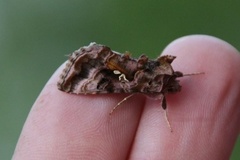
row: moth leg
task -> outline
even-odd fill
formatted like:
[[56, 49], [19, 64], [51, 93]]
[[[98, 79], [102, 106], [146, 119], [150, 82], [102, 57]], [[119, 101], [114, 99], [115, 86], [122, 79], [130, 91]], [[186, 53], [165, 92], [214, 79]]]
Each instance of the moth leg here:
[[164, 109], [164, 113], [166, 121], [171, 132], [173, 132], [171, 125], [168, 118], [167, 108], [166, 99], [164, 95], [163, 94], [162, 101], [162, 108]]
[[132, 94], [126, 97], [122, 100], [110, 111], [109, 115], [113, 115], [112, 114], [114, 111], [114, 109], [115, 111], [118, 106], [119, 106], [125, 101], [133, 96], [135, 94]]

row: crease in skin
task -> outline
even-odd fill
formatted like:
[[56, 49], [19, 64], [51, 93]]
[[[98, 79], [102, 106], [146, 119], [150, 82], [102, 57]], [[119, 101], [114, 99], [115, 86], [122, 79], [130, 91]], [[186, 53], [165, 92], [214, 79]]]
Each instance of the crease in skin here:
[[129, 150], [127, 154], [126, 159], [130, 159], [131, 158], [131, 154], [133, 147], [134, 143], [136, 140], [136, 136], [139, 130], [139, 126], [141, 122], [142, 117], [144, 109], [146, 106], [146, 102], [147, 98], [145, 96], [144, 99], [144, 103], [142, 104], [143, 108], [142, 106], [142, 111], [140, 112], [141, 114], [139, 117], [138, 123], [136, 127], [136, 130], [135, 130], [133, 138], [131, 144], [129, 148]]

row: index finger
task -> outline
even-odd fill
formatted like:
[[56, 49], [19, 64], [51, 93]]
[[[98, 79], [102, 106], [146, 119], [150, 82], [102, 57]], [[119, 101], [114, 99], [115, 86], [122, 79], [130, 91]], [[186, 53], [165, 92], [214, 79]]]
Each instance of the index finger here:
[[115, 105], [125, 97], [128, 95], [124, 94], [81, 95], [70, 94], [57, 90], [57, 83], [60, 74], [64, 66], [62, 66], [52, 76], [42, 91], [32, 108], [25, 123], [14, 154], [14, 159], [28, 159], [34, 157], [37, 159], [109, 159], [124, 159], [128, 156], [135, 134], [141, 114], [145, 99], [143, 96], [137, 95], [132, 98], [121, 106], [121, 109], [116, 110], [110, 118], [109, 113]]

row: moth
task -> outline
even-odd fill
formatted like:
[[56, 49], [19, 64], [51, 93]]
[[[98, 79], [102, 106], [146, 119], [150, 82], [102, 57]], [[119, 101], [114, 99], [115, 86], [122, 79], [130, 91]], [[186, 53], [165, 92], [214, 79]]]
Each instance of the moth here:
[[[181, 86], [177, 78], [185, 76], [182, 72], [174, 71], [171, 64], [176, 57], [169, 55], [161, 56], [154, 60], [150, 60], [146, 55], [142, 55], [137, 59], [131, 58], [129, 53], [121, 54], [115, 51], [112, 51], [109, 47], [94, 43], [90, 43], [89, 46], [82, 47], [71, 54], [65, 68], [62, 72], [59, 80], [57, 84], [59, 90], [69, 93], [80, 94], [93, 94], [116, 93], [129, 93], [130, 95], [126, 97], [121, 101], [111, 110], [110, 115], [123, 102], [132, 96], [137, 93], [143, 94], [161, 100], [163, 109], [165, 110], [165, 116], [169, 127], [172, 131], [170, 124], [168, 120], [166, 111], [167, 105], [165, 95], [169, 93], [175, 93], [181, 91]], [[200, 74], [198, 73], [194, 73], [189, 75]]]

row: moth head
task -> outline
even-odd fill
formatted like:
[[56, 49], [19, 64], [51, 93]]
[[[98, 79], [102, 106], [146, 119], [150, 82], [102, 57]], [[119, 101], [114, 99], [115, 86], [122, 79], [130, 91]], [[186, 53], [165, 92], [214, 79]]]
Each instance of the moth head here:
[[163, 93], [173, 93], [180, 92], [181, 90], [181, 85], [179, 84], [179, 80], [177, 80], [178, 77], [182, 77], [184, 75], [181, 72], [177, 71], [176, 70], [173, 74], [173, 75], [166, 76], [164, 79], [164, 83], [162, 84], [165, 84], [163, 88]]

